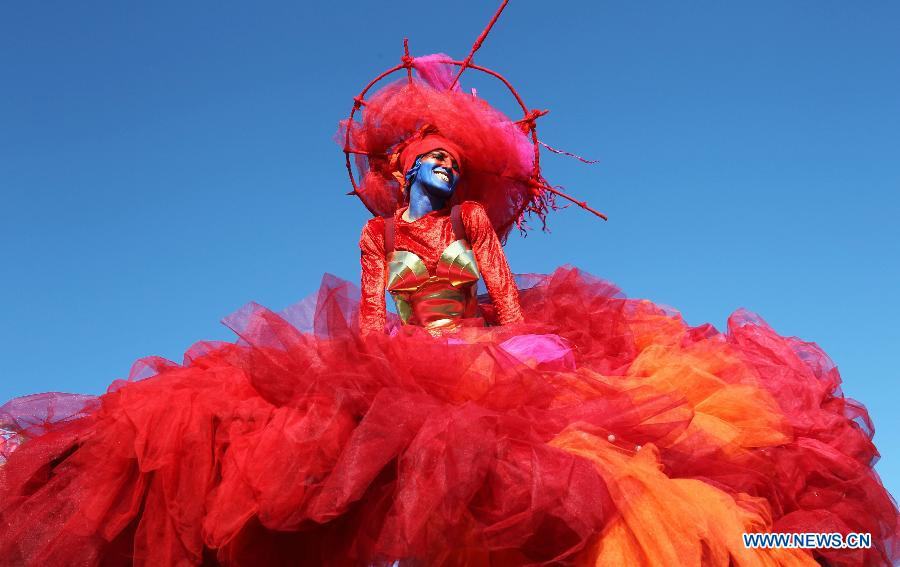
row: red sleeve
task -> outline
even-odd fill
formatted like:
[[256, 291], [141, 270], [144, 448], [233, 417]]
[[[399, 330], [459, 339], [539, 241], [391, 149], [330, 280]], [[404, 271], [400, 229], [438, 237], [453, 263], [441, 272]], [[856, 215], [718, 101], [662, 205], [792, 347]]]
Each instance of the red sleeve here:
[[499, 323], [506, 324], [520, 322], [524, 319], [519, 302], [518, 291], [500, 242], [483, 207], [475, 202], [466, 202], [461, 205], [461, 216], [481, 274], [498, 315]]
[[377, 216], [366, 223], [360, 239], [361, 261], [361, 299], [359, 309], [359, 325], [361, 333], [384, 332], [386, 325], [386, 314], [385, 293], [387, 268], [384, 246], [384, 220]]

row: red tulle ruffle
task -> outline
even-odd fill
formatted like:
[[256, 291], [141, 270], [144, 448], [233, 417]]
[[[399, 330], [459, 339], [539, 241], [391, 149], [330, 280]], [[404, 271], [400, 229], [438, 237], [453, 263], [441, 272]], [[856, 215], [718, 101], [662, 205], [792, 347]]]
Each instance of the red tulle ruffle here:
[[[757, 317], [738, 311], [723, 334], [708, 326], [688, 327], [681, 318], [646, 301], [625, 299], [613, 285], [568, 268], [551, 275], [521, 278], [525, 324], [467, 330], [440, 339], [408, 326], [395, 335], [360, 337], [355, 319], [358, 292], [351, 285], [326, 275], [319, 294], [278, 315], [253, 303], [225, 320], [240, 338], [236, 343], [197, 343], [179, 365], [157, 358], [139, 360], [130, 380], [117, 382], [100, 398], [48, 395], [15, 400], [0, 409], [0, 426], [8, 432], [7, 461], [0, 469], [0, 565], [390, 565], [662, 565], [889, 565], [897, 559], [898, 511], [873, 470], [872, 427], [862, 405], [842, 397], [837, 369], [815, 345], [779, 336]], [[874, 546], [866, 550], [745, 550], [740, 543], [741, 531], [871, 532]]]

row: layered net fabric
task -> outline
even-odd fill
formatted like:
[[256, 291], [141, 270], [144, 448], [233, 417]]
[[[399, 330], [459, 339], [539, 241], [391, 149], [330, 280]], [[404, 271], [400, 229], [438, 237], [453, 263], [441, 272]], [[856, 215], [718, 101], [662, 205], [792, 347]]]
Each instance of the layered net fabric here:
[[[0, 470], [0, 566], [168, 565], [485, 566], [559, 565], [772, 566], [884, 566], [897, 561], [898, 510], [871, 467], [877, 456], [865, 408], [841, 395], [838, 371], [816, 345], [778, 335], [761, 320], [743, 311], [731, 317], [727, 331], [688, 326], [677, 314], [646, 301], [625, 299], [614, 286], [570, 268], [531, 278], [521, 296], [527, 322], [512, 326], [465, 330], [449, 338], [436, 338], [416, 327], [404, 327], [393, 335], [360, 339], [354, 315], [358, 293], [352, 285], [327, 276], [318, 294], [279, 315], [252, 303], [226, 320], [240, 338], [234, 343], [197, 343], [179, 364], [154, 357], [137, 362], [132, 376], [95, 400], [50, 396], [14, 401], [4, 406], [2, 427], [21, 441]], [[874, 547], [862, 550], [753, 550], [742, 547], [741, 532], [871, 532]]]
[[60, 393], [43, 393], [18, 398], [0, 407], [0, 464], [4, 463], [8, 455], [19, 446], [24, 439], [40, 436], [63, 423], [84, 417], [98, 407], [98, 397], [89, 395]]
[[544, 198], [535, 187], [534, 147], [521, 127], [476, 95], [450, 86], [452, 78], [449, 56], [433, 55], [412, 60], [418, 75], [410, 80], [404, 79], [386, 86], [367, 99], [359, 121], [343, 121], [338, 136], [339, 143], [345, 144], [349, 127], [349, 148], [355, 155], [356, 165], [362, 177], [356, 193], [370, 211], [379, 216], [390, 216], [407, 201], [403, 189], [394, 176], [397, 166], [394, 155], [402, 145], [425, 129], [434, 130], [457, 145], [463, 153], [464, 172], [452, 197], [456, 202], [477, 201], [484, 206], [497, 233], [503, 238], [520, 219], [523, 212], [535, 199]]

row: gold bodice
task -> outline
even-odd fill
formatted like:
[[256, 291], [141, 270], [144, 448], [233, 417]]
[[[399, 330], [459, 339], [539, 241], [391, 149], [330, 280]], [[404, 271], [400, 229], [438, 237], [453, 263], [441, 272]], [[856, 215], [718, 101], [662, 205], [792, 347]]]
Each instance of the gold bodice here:
[[475, 256], [467, 240], [459, 239], [450, 244], [442, 253], [436, 265], [435, 274], [430, 274], [424, 262], [414, 253], [402, 250], [394, 250], [388, 257], [388, 271], [387, 288], [394, 300], [399, 314], [404, 324], [418, 324], [433, 332], [451, 330], [459, 326], [461, 319], [478, 317], [478, 308], [476, 294], [476, 284], [480, 277]]

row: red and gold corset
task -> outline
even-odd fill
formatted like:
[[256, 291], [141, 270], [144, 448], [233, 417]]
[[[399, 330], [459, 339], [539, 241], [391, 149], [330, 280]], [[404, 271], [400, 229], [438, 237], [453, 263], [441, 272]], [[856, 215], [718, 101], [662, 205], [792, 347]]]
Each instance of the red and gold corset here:
[[434, 275], [430, 274], [424, 262], [415, 253], [403, 250], [394, 250], [388, 257], [387, 289], [394, 300], [399, 315], [404, 324], [420, 325], [431, 331], [443, 331], [458, 328], [461, 320], [479, 317], [479, 312], [476, 294], [476, 285], [480, 275], [474, 254], [467, 240], [460, 239], [453, 242], [443, 250], [437, 262]]
[[403, 221], [401, 209], [393, 217], [393, 243], [386, 240], [389, 219], [378, 217], [368, 220], [360, 239], [361, 263], [361, 299], [359, 311], [359, 326], [362, 333], [377, 333], [386, 331], [386, 291], [392, 295], [403, 323], [424, 326], [437, 335], [461, 325], [484, 324], [476, 299], [476, 285], [479, 278], [483, 280], [493, 303], [497, 322], [504, 324], [519, 322], [523, 319], [516, 286], [498, 238], [484, 210], [478, 203], [464, 202], [458, 208], [463, 230], [453, 229], [452, 210], [434, 211], [412, 222]]

